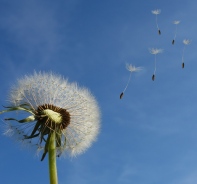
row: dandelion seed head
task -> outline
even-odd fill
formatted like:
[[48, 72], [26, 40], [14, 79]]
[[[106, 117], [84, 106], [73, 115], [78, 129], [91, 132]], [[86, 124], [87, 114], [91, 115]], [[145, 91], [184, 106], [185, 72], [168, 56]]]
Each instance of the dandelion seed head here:
[[185, 45], [189, 45], [191, 42], [192, 41], [188, 39], [184, 39], [183, 42]]
[[149, 50], [150, 53], [155, 55], [163, 52], [163, 49], [151, 48]]
[[173, 20], [173, 24], [177, 25], [181, 22], [179, 20], [175, 20], [174, 22]]
[[151, 11], [153, 15], [154, 14], [157, 15], [161, 13], [161, 10], [159, 9], [155, 9], [157, 10], [153, 10]]
[[126, 69], [131, 72], [137, 72], [143, 69], [142, 67], [135, 67], [134, 65], [130, 64], [126, 64]]
[[32, 75], [26, 76], [18, 81], [16, 85], [12, 87], [9, 99], [12, 107], [27, 109], [25, 111], [35, 117], [35, 122], [34, 119], [28, 118], [24, 119], [25, 123], [19, 123], [15, 121], [8, 121], [5, 132], [6, 135], [17, 137], [17, 140], [24, 143], [27, 142], [32, 145], [32, 144], [37, 146], [38, 152], [44, 148], [45, 140], [51, 131], [56, 131], [56, 139], [57, 155], [61, 155], [63, 153], [68, 154], [71, 156], [75, 156], [84, 152], [89, 148], [96, 139], [100, 128], [100, 112], [97, 101], [91, 93], [85, 88], [81, 88], [75, 83], [70, 83], [60, 76], [50, 73], [35, 73]]

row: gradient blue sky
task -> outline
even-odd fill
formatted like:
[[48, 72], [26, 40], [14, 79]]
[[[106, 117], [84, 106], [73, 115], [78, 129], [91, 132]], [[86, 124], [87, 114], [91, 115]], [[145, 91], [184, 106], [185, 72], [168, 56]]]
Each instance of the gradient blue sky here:
[[[7, 105], [6, 100], [10, 87], [15, 83], [16, 79], [36, 71], [52, 71], [68, 78], [70, 82], [76, 81], [79, 85], [89, 88], [99, 102], [102, 115], [101, 130], [97, 142], [85, 153], [75, 158], [62, 158], [58, 159], [59, 184], [107, 184], [111, 183], [116, 184], [197, 184], [197, 89], [196, 85], [197, 75], [196, 49], [197, 29], [196, 19], [197, 15], [197, 0], [135, 0], [59, 0], [55, 1], [49, 0], [0, 0], [0, 81], [1, 85], [0, 96], [0, 105]], [[1, 150], [0, 155], [0, 169], [1, 183], [12, 184], [19, 184], [23, 183], [34, 184], [48, 183], [48, 163], [46, 158], [42, 163], [33, 151], [22, 148], [12, 140], [2, 135], [0, 139]], [[132, 74], [131, 82], [122, 100], [118, 99], [127, 82], [130, 73], [125, 69], [126, 62], [145, 68], [140, 72]], [[149, 53], [148, 49], [153, 47], [165, 49], [163, 53], [158, 55], [156, 79], [153, 83], [151, 79], [154, 69], [154, 56]], [[185, 48], [185, 68], [181, 69], [181, 60], [183, 48], [183, 39], [191, 39], [192, 43]], [[158, 22], [162, 35], [158, 36], [154, 16], [150, 11], [155, 9], [161, 9], [161, 13], [158, 17]], [[178, 27], [175, 45], [171, 44], [175, 30], [174, 20], [180, 20]], [[7, 115], [1, 115], [1, 119], [7, 117]]]

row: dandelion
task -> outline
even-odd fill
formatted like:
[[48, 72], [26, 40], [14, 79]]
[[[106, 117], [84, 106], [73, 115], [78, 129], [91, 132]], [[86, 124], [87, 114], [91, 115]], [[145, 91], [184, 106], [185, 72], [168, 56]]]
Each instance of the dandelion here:
[[92, 142], [95, 141], [99, 131], [100, 117], [99, 109], [96, 100], [88, 90], [84, 88], [79, 88], [76, 83], [71, 83], [59, 76], [49, 73], [35, 73], [33, 75], [27, 76], [19, 80], [16, 86], [11, 89], [10, 94], [10, 106], [4, 108], [7, 108], [0, 112], [0, 114], [12, 111], [22, 112], [30, 115], [20, 120], [13, 118], [7, 118], [6, 121], [5, 134], [8, 135], [17, 137], [18, 141], [36, 146], [38, 151], [43, 150], [41, 161], [43, 160], [48, 152], [49, 155], [49, 171], [51, 184], [57, 184], [56, 156], [59, 157], [62, 153], [66, 153], [71, 156], [75, 156], [84, 152], [87, 148], [91, 146]]
[[152, 80], [154, 81], [155, 80], [156, 68], [156, 55], [163, 52], [163, 49], [152, 48], [148, 50], [150, 51], [150, 53], [154, 55], [155, 55], [155, 67], [154, 72], [152, 76]]
[[174, 38], [172, 41], [172, 45], [174, 45], [177, 33], [177, 25], [181, 22], [176, 20], [172, 23], [176, 25], [175, 33]]
[[161, 10], [159, 9], [155, 9], [157, 10], [152, 10], [152, 14], [155, 14], [156, 18], [156, 24], [159, 36], [160, 34], [161, 36], [161, 33], [160, 29], [158, 25], [158, 21], [157, 14], [158, 16], [161, 12]]
[[188, 39], [184, 39], [183, 42], [184, 46], [182, 56], [182, 67], [183, 69], [185, 65], [184, 62], [184, 54], [186, 46], [187, 44], [188, 46], [191, 42], [192, 41]]
[[130, 73], [128, 81], [126, 86], [122, 93], [120, 94], [120, 98], [121, 100], [123, 96], [125, 91], [126, 91], [127, 88], [129, 84], [131, 77], [131, 73], [133, 72], [137, 72], [143, 69], [141, 68], [143, 67], [136, 67], [130, 64], [126, 64], [126, 68], [129, 72], [130, 70]]

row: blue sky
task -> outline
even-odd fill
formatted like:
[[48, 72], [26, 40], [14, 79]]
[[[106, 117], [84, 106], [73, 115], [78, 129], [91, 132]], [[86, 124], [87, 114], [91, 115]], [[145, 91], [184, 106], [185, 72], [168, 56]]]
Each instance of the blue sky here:
[[[129, 184], [133, 183], [140, 184], [197, 184], [197, 115], [196, 111], [197, 107], [196, 99], [197, 93], [196, 81], [197, 75], [196, 71], [197, 65], [196, 41], [197, 37], [196, 12], [197, 1], [193, 0], [188, 1], [182, 0], [168, 0], [164, 1], [158, 0], [143, 1], [121, 0], [102, 0], [98, 1], [86, 0], [61, 0], [57, 1], [47, 0], [0, 0], [0, 69], [1, 77], [0, 104], [5, 106], [10, 87], [15, 83], [16, 79], [36, 71], [52, 71], [68, 78], [70, 82], [76, 82], [81, 86], [88, 87], [97, 99], [102, 113], [101, 130], [97, 142], [82, 155], [75, 158], [61, 158], [57, 160], [60, 184], [88, 184], [92, 183], [99, 184]], [[0, 164], [1, 182], [10, 184], [29, 183], [48, 183], [48, 164], [46, 158], [42, 163], [34, 152], [21, 147], [12, 140], [2, 135], [0, 139], [1, 150], [0, 155]], [[143, 67], [143, 71], [132, 74], [131, 81], [123, 98], [120, 101], [119, 96], [128, 81], [129, 73], [125, 68], [126, 62], [134, 65]], [[164, 49], [163, 53], [157, 55], [157, 65], [156, 78], [154, 83], [151, 79], [154, 69], [154, 55], [150, 54], [148, 49], [153, 47]], [[185, 68], [181, 69], [181, 60], [183, 48], [183, 39], [191, 39], [192, 43], [186, 47], [184, 56]], [[162, 35], [158, 35], [154, 16], [150, 10], [161, 9], [161, 13], [158, 17], [158, 22]], [[171, 44], [175, 30], [174, 20], [180, 20], [178, 27], [175, 45]], [[1, 115], [2, 121], [7, 115]]]

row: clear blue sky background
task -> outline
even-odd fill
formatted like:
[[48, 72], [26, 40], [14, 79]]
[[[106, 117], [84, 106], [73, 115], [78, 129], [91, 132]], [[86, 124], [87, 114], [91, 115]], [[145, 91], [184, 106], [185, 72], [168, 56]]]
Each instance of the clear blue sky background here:
[[[10, 88], [15, 82], [19, 78], [34, 71], [52, 71], [62, 75], [71, 82], [77, 81], [80, 86], [88, 87], [97, 99], [99, 103], [102, 115], [102, 126], [97, 142], [85, 153], [75, 158], [58, 158], [59, 184], [66, 184], [132, 184], [197, 184], [197, 105], [196, 101], [197, 93], [196, 81], [197, 77], [196, 47], [197, 33], [197, 0], [148, 0], [56, 0], [0, 0], [0, 81], [1, 85], [0, 96], [0, 105], [7, 105], [6, 99]], [[1, 150], [0, 155], [0, 169], [1, 183], [10, 184], [39, 184], [48, 183], [48, 163], [46, 158], [42, 163], [33, 151], [22, 148], [12, 140], [2, 135], [0, 139]], [[130, 73], [124, 68], [126, 62], [145, 68], [140, 72], [132, 74], [131, 82], [122, 100], [118, 99], [127, 82]], [[154, 56], [149, 53], [148, 49], [153, 47], [165, 49], [162, 54], [157, 55], [157, 66], [156, 79], [153, 83], [151, 79], [154, 69]], [[181, 69], [181, 60], [183, 48], [183, 39], [191, 39], [192, 43], [185, 48], [185, 68]], [[155, 9], [161, 9], [161, 13], [158, 17], [158, 22], [162, 35], [158, 36], [154, 16], [150, 11]], [[174, 20], [180, 20], [178, 27], [175, 45], [171, 44], [175, 30]], [[9, 115], [1, 115], [2, 120]]]

